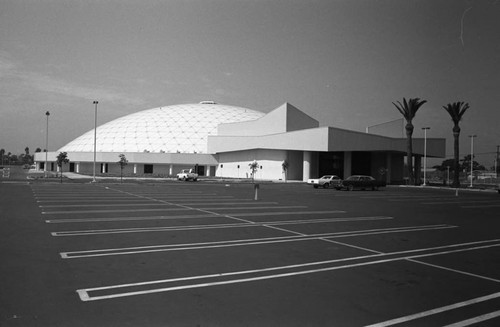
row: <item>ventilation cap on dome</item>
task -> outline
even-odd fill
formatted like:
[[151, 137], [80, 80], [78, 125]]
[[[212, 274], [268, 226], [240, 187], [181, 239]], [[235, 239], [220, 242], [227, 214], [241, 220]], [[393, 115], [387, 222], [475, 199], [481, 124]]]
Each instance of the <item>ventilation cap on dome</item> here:
[[198, 104], [216, 104], [216, 102], [211, 100], [205, 100], [207, 101], [202, 101]]

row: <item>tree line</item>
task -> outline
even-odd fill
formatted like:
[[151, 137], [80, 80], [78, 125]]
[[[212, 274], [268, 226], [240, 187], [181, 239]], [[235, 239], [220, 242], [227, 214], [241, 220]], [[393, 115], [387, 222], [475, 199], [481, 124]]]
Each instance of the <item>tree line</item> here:
[[[30, 154], [30, 150], [29, 147], [25, 147], [24, 153], [18, 154], [14, 154], [10, 152], [8, 152], [3, 148], [0, 149], [0, 163], [2, 166], [5, 165], [30, 165], [34, 163], [34, 154]], [[43, 151], [39, 148], [35, 149], [35, 153], [39, 152]]]

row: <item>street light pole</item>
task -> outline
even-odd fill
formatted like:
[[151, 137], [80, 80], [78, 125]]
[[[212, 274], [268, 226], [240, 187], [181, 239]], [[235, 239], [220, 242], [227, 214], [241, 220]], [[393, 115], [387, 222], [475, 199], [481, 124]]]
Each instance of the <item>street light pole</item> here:
[[49, 121], [50, 112], [48, 111], [46, 111], [46, 141], [45, 158], [44, 173], [44, 177], [47, 178], [47, 173], [48, 155], [48, 145]]
[[94, 133], [94, 147], [93, 166], [93, 181], [95, 184], [96, 180], [96, 137], [97, 119], [97, 109], [98, 101], [93, 101], [93, 103], [95, 106]]
[[450, 179], [449, 177], [450, 171], [450, 166], [447, 166], [447, 185], [451, 184], [450, 183]]
[[431, 129], [429, 128], [431, 127], [423, 127], [422, 130], [424, 130], [424, 179], [423, 186], [426, 186], [426, 170], [427, 148], [427, 130]]
[[500, 160], [500, 145], [497, 145], [497, 154], [495, 158], [495, 178], [498, 178], [498, 171], [497, 173], [498, 167], [498, 160]]
[[472, 189], [473, 185], [473, 165], [474, 159], [473, 161], [474, 154], [473, 156], [474, 150], [473, 144], [474, 146], [474, 137], [477, 137], [477, 135], [469, 135], [469, 136], [471, 139], [471, 164], [470, 169], [471, 173], [470, 177], [471, 176], [470, 186]]

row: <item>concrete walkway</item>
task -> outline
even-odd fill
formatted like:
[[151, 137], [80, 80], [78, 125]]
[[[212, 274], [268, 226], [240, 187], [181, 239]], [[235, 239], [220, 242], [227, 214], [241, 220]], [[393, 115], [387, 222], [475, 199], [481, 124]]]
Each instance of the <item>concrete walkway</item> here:
[[[85, 179], [92, 180], [93, 176], [74, 173], [75, 172], [63, 172], [63, 176], [69, 179], [74, 180], [81, 180]], [[123, 177], [122, 179], [125, 180], [149, 180], [162, 181], [173, 180], [173, 178], [148, 177]], [[96, 176], [95, 179], [98, 180], [120, 180], [121, 178], [118, 176]]]

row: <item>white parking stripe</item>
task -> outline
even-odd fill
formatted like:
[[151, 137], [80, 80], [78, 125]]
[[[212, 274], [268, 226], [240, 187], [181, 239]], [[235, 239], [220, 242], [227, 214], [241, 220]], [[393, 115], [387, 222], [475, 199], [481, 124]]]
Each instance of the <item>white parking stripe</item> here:
[[[120, 207], [135, 206], [171, 206], [175, 204], [160, 202], [151, 201], [146, 203], [130, 203], [125, 204], [119, 203], [113, 204], [115, 203], [97, 204], [79, 204], [57, 205], [44, 205], [38, 206], [41, 208], [68, 208], [77, 207], [75, 208], [82, 207], [111, 207], [116, 206]], [[229, 205], [227, 206], [236, 205], [260, 205], [264, 204], [266, 205], [273, 204], [277, 204], [277, 202], [257, 202], [253, 203], [241, 202], [213, 202], [208, 203], [183, 203], [183, 205]]]
[[492, 203], [499, 204], [499, 201], [497, 200], [453, 200], [455, 201], [449, 200], [451, 201], [446, 201], [428, 202], [424, 202], [421, 204], [431, 205], [450, 204], [459, 204], [474, 203], [472, 204], [479, 203], [485, 203], [483, 204]]
[[336, 218], [297, 220], [281, 221], [259, 222], [249, 222], [226, 224], [195, 225], [184, 226], [166, 227], [135, 228], [115, 229], [88, 230], [51, 232], [52, 236], [73, 236], [90, 235], [113, 234], [123, 233], [144, 232], [173, 231], [194, 230], [226, 228], [257, 227], [267, 225], [272, 225], [274, 226], [279, 225], [302, 224], [316, 223], [337, 222], [364, 220], [377, 220], [394, 219], [391, 217], [379, 216], [381, 217], [365, 217], [343, 218]]
[[[363, 256], [322, 261], [266, 268], [243, 271], [239, 271], [207, 275], [142, 282], [107, 286], [82, 289], [76, 290], [82, 301], [90, 301], [107, 299], [172, 291], [248, 282], [309, 274], [363, 266], [397, 261], [464, 251], [469, 251], [489, 247], [500, 246], [499, 240], [494, 240], [498, 243], [489, 245], [457, 249], [439, 252], [431, 252], [439, 249], [455, 247], [462, 247], [464, 244], [457, 244], [448, 246], [397, 252], [382, 254], [374, 254]], [[376, 327], [388, 326], [460, 307], [500, 297], [500, 292], [449, 306], [431, 310], [417, 314], [399, 318], [370, 326]], [[175, 282], [182, 282], [201, 279], [214, 280], [196, 284], [189, 284], [134, 291], [93, 296], [88, 293], [95, 292], [128, 288], [137, 288], [141, 286], [167, 284]], [[249, 277], [236, 279], [223, 279], [225, 278], [239, 275], [250, 275]], [[293, 271], [274, 274], [256, 275], [259, 274], [282, 270], [281, 271], [291, 270]], [[302, 268], [325, 265], [327, 266], [322, 268], [301, 270]], [[354, 261], [355, 263], [337, 266], [336, 264], [350, 261]], [[413, 255], [405, 256], [410, 253], [414, 253]]]
[[262, 212], [254, 213], [256, 212], [242, 213], [228, 213], [223, 215], [215, 213], [207, 213], [196, 215], [185, 215], [163, 216], [138, 216], [134, 217], [94, 218], [80, 218], [58, 219], [53, 219], [45, 220], [46, 223], [65, 223], [108, 222], [117, 221], [148, 220], [160, 220], [202, 218], [220, 217], [231, 218], [249, 216], [267, 216], [290, 215], [304, 215], [302, 214], [311, 215], [326, 214], [345, 213], [345, 211], [333, 210], [328, 211], [314, 211], [272, 212]]
[[82, 223], [105, 222], [128, 221], [163, 220], [172, 220], [185, 219], [208, 218], [215, 218], [220, 217], [220, 215], [210, 214], [197, 214], [193, 215], [185, 215], [163, 216], [155, 216], [133, 217], [128, 217], [106, 218], [89, 218], [57, 219], [45, 220], [46, 223]]
[[216, 208], [208, 207], [195, 207], [183, 206], [180, 204], [168, 204], [173, 206], [175, 205], [178, 207], [172, 208], [167, 208], [145, 209], [114, 209], [92, 210], [51, 211], [43, 211], [42, 213], [43, 215], [74, 214], [101, 213], [109, 213], [132, 212], [141, 212], [164, 211], [171, 211], [194, 210], [230, 210], [239, 209], [243, 210], [258, 209], [260, 210], [265, 209], [292, 209], [307, 208], [307, 206], [278, 206], [240, 207], [236, 208], [226, 207], [214, 207]]
[[500, 310], [493, 312], [489, 313], [472, 318], [463, 321], [448, 325], [444, 326], [445, 327], [463, 327], [472, 325], [481, 322], [495, 318], [500, 316]]
[[167, 208], [145, 209], [120, 209], [98, 210], [88, 210], [54, 211], [42, 211], [42, 215], [58, 215], [65, 214], [63, 215], [76, 214], [100, 213], [121, 213], [128, 212], [126, 213], [133, 212], [149, 212], [162, 211], [166, 212], [171, 211], [182, 211], [193, 210], [195, 209], [180, 207], [173, 208]]
[[[354, 231], [325, 233], [307, 235], [303, 234], [265, 238], [245, 239], [196, 243], [180, 244], [170, 244], [150, 246], [122, 248], [92, 250], [65, 252], [60, 253], [61, 257], [65, 259], [89, 257], [132, 254], [152, 252], [179, 251], [198, 249], [206, 249], [224, 247], [279, 243], [300, 241], [307, 240], [315, 240], [319, 239], [343, 245], [381, 254], [382, 252], [375, 251], [354, 246], [331, 240], [332, 237], [333, 239], [364, 235], [372, 235], [392, 233], [411, 232], [429, 230], [434, 230], [452, 228], [456, 228], [456, 226], [444, 225], [437, 225], [433, 226], [419, 226], [381, 229], [359, 230]], [[276, 228], [274, 225], [270, 227]], [[284, 231], [290, 232], [288, 229]]]
[[428, 263], [418, 260], [414, 260], [412, 259], [408, 261], [410, 261], [425, 265], [444, 270], [451, 271], [455, 273], [457, 273], [473, 277], [487, 280], [492, 281], [500, 284], [500, 280], [498, 279], [488, 277], [475, 274], [471, 273], [446, 267]]
[[[86, 199], [79, 199], [45, 200], [40, 200], [36, 203], [82, 203], [82, 202], [86, 203], [90, 202], [94, 203], [105, 202], [133, 202], [135, 201], [140, 202], [151, 201], [155, 201], [162, 200], [157, 198], [153, 199], [140, 198], [134, 197], [108, 198], [98, 197], [100, 198]], [[236, 199], [232, 197], [218, 197], [194, 198], [186, 198], [182, 197], [182, 198], [169, 199], [176, 202], [182, 202], [186, 201], [193, 202], [209, 202], [222, 199], [227, 202], [238, 201], [251, 202], [255, 200], [251, 199]]]
[[465, 206], [461, 206], [461, 208], [487, 208], [500, 207], [500, 204], [496, 204], [488, 205], [484, 204], [486, 205], [473, 205]]
[[385, 327], [407, 322], [413, 320], [440, 313], [451, 310], [482, 302], [494, 299], [500, 297], [500, 292], [495, 293], [484, 296], [453, 304], [414, 314], [403, 317], [398, 318], [375, 324], [370, 325], [364, 327]]

